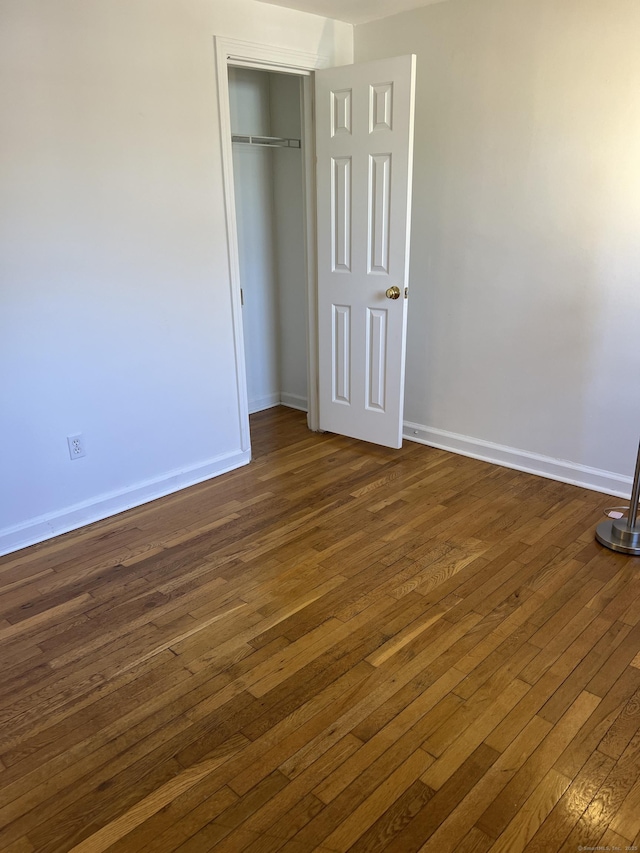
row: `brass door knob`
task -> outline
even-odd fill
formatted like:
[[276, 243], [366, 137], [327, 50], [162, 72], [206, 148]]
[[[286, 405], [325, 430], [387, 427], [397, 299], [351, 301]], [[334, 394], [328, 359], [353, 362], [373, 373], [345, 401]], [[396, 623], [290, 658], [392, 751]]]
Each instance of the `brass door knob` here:
[[385, 294], [387, 298], [395, 300], [399, 298], [401, 294], [400, 289], [396, 286], [392, 286], [387, 289]]

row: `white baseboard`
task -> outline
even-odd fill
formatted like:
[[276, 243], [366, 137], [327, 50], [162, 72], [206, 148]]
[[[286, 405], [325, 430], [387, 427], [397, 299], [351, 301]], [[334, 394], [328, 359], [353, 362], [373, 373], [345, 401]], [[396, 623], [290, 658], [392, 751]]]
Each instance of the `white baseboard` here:
[[308, 411], [308, 403], [307, 398], [302, 396], [285, 392], [281, 392], [280, 397], [280, 403], [284, 406], [306, 412]]
[[280, 404], [281, 393], [277, 392], [263, 397], [253, 399], [248, 401], [248, 408], [249, 414], [253, 414], [276, 406]]
[[[53, 514], [38, 517], [22, 525], [0, 531], [0, 556], [7, 554], [152, 501], [250, 463], [250, 451], [237, 451], [217, 457], [190, 469], [170, 472], [156, 479], [143, 482], [118, 492], [113, 492]], [[408, 440], [473, 458], [626, 499], [630, 497], [632, 478], [618, 474], [577, 464], [410, 422], [405, 422], [403, 436]], [[306, 399], [296, 395], [282, 394], [272, 405], [280, 404], [306, 411]]]
[[580, 465], [568, 461], [533, 453], [467, 436], [409, 422], [404, 422], [403, 438], [412, 441], [506, 467], [626, 499], [630, 499], [632, 478], [612, 472]]
[[141, 505], [217, 476], [249, 463], [251, 459], [250, 451], [235, 451], [209, 460], [203, 464], [184, 470], [173, 471], [153, 480], [148, 480], [123, 490], [102, 495], [93, 500], [69, 507], [62, 511], [35, 518], [22, 525], [0, 531], [0, 555], [7, 554]]
[[307, 398], [302, 396], [285, 392], [280, 392], [251, 400], [248, 403], [249, 414], [253, 414], [280, 405], [307, 412]]

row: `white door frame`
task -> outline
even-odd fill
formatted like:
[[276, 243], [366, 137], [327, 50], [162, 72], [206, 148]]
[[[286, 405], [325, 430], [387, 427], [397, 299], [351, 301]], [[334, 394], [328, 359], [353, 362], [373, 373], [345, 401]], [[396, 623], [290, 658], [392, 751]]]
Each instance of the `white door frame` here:
[[314, 70], [331, 65], [327, 56], [221, 37], [214, 37], [216, 61], [225, 209], [231, 290], [231, 299], [239, 414], [241, 430], [241, 446], [243, 451], [250, 449], [248, 405], [241, 297], [241, 286], [234, 183], [228, 72], [228, 66], [244, 67], [299, 75], [302, 79], [302, 113], [304, 196], [303, 212], [306, 237], [307, 297], [307, 340], [308, 344], [307, 365], [308, 404], [307, 422], [310, 430], [319, 430], [318, 398], [317, 289], [315, 187], [315, 154], [312, 74]]

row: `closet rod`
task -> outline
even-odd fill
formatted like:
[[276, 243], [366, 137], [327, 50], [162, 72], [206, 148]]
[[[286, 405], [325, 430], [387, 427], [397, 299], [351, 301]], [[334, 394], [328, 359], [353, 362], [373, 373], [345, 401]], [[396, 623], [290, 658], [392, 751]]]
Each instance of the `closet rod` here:
[[288, 138], [246, 135], [232, 134], [232, 142], [237, 143], [253, 145], [257, 145], [265, 147], [278, 147], [301, 148], [301, 140]]

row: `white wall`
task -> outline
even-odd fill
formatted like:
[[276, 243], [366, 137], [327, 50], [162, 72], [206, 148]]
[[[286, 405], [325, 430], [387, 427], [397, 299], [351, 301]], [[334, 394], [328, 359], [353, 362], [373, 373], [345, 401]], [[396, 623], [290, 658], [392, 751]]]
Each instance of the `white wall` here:
[[[307, 406], [306, 271], [302, 156], [300, 148], [270, 148], [236, 143], [233, 147], [234, 179], [240, 272], [244, 298], [243, 321], [249, 412], [258, 411], [281, 402], [300, 408]], [[231, 68], [229, 78], [232, 132], [244, 135], [276, 136], [299, 139], [301, 135], [301, 94], [299, 77], [242, 68]]]
[[640, 265], [640, 53], [637, 48], [640, 5], [634, 0], [451, 0], [355, 28], [356, 61], [415, 52], [418, 66], [414, 196], [405, 417], [420, 438], [600, 488], [628, 492], [640, 429], [639, 371]]
[[[279, 317], [279, 361], [280, 397], [287, 405], [307, 409], [307, 276], [303, 211], [305, 203], [303, 193], [304, 181], [301, 149], [282, 148], [273, 150], [275, 234], [277, 262]], [[273, 73], [270, 77], [271, 89], [271, 126], [274, 135], [289, 138], [300, 138], [302, 125], [300, 77]]]
[[[214, 34], [325, 54], [337, 62], [351, 61], [351, 26], [246, 0], [0, 0], [0, 551], [9, 550], [116, 511], [246, 461], [241, 449], [232, 331], [213, 40]], [[86, 437], [87, 457], [70, 462], [65, 436], [78, 432]]]
[[[242, 312], [249, 412], [259, 411], [280, 401], [280, 383], [278, 333], [277, 260], [275, 247], [276, 219], [274, 207], [274, 177], [273, 150], [252, 145], [233, 144], [234, 181], [240, 272], [244, 301]], [[234, 68], [229, 70], [231, 126], [235, 134], [271, 136], [270, 89], [270, 74], [252, 69]]]

